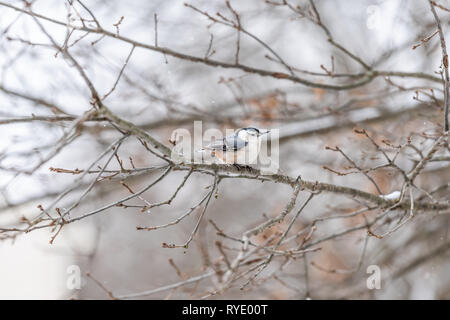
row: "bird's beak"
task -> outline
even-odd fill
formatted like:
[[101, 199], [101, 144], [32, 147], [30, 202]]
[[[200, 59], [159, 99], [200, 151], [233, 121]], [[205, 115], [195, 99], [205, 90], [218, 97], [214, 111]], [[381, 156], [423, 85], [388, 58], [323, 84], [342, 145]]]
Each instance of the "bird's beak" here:
[[270, 133], [270, 130], [268, 130], [264, 132], [260, 132], [260, 136], [266, 134]]

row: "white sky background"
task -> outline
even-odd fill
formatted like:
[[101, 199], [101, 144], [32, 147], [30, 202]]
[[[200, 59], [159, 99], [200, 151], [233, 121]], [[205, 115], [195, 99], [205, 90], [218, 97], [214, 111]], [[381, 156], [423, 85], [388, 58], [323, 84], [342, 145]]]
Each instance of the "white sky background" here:
[[[0, 242], [0, 298], [68, 298], [71, 293], [65, 288], [67, 267], [73, 263], [74, 251], [88, 254], [94, 239], [93, 226], [85, 222], [75, 224], [63, 232], [54, 245], [49, 246], [50, 235], [48, 231], [33, 232], [18, 238], [13, 245], [10, 241]], [[359, 54], [363, 54], [370, 61], [379, 57], [381, 51], [409, 42], [411, 46], [419, 41], [419, 36], [412, 31], [411, 2], [403, 0], [369, 1], [341, 1], [335, 6], [331, 0], [319, 1], [322, 20], [329, 24], [335, 38]], [[158, 45], [197, 55], [203, 55], [208, 45], [209, 35], [206, 19], [183, 5], [184, 1], [113, 1], [104, 6], [105, 1], [84, 1], [92, 9], [105, 28], [113, 30], [112, 24], [125, 17], [120, 29], [121, 35], [147, 43], [154, 43], [153, 13], [157, 11], [159, 19]], [[35, 55], [24, 55], [12, 69], [0, 70], [0, 81], [8, 88], [48, 98], [72, 113], [79, 114], [88, 109], [89, 93], [74, 68], [70, 68], [61, 56], [54, 58], [54, 50], [26, 48]], [[163, 55], [137, 48], [127, 68], [132, 76], [137, 74], [165, 84], [166, 92], [157, 92], [152, 88], [155, 94], [163, 94], [205, 107], [233, 99], [224, 88], [217, 83], [220, 76], [241, 75], [240, 71], [217, 69], [191, 64], [168, 57], [169, 64], [165, 64]], [[329, 48], [322, 33], [308, 31], [318, 28], [307, 23], [288, 23], [285, 30], [279, 30], [286, 17], [275, 18], [263, 1], [232, 1], [233, 6], [242, 13], [243, 23], [250, 31], [267, 40], [291, 64], [302, 69], [320, 71], [320, 64], [329, 65]], [[20, 176], [10, 183], [11, 175], [0, 170], [0, 185], [9, 184], [5, 192], [12, 203], [52, 189], [60, 190], [62, 185], [71, 182], [48, 171], [49, 166], [81, 168], [101, 151], [103, 147], [81, 139], [73, 146], [86, 149], [86, 153], [63, 153], [40, 169], [37, 176]], [[110, 89], [131, 47], [110, 39], [104, 39], [95, 46], [102, 54], [88, 57], [80, 55], [80, 60], [102, 95]], [[58, 127], [16, 125], [0, 126], [0, 153], [24, 150], [53, 143], [62, 132]], [[107, 104], [121, 116], [140, 115], [144, 118], [164, 116], [164, 108], [156, 103], [148, 108], [148, 101], [138, 96], [127, 97], [128, 92], [118, 90], [107, 99]], [[22, 15], [7, 34], [38, 42], [48, 42], [29, 17]], [[29, 116], [32, 108], [23, 101], [0, 93], [0, 116]], [[210, 31], [214, 33], [216, 43], [229, 42], [228, 46], [218, 45], [217, 60], [230, 60], [234, 53], [234, 33], [221, 27], [213, 27]], [[60, 20], [65, 18], [67, 12], [63, 1], [39, 0], [33, 7], [34, 11]], [[414, 71], [424, 63], [414, 58], [420, 49], [392, 59], [383, 69], [393, 68], [404, 71]], [[267, 52], [251, 53], [255, 46], [244, 46], [251, 40], [245, 39], [240, 60], [245, 64], [280, 70], [278, 66], [260, 58]], [[24, 45], [8, 42], [3, 35], [0, 39], [0, 67], [19, 53]], [[36, 209], [34, 204], [9, 211], [0, 211], [0, 222], [4, 223], [16, 215], [31, 215]], [[252, 93], [259, 93], [271, 80], [251, 76], [246, 89]], [[425, 289], [433, 283], [426, 279], [416, 281], [419, 286], [414, 292], [414, 298], [433, 298], [431, 291]], [[0, 26], [2, 30], [18, 16], [16, 12], [0, 6]], [[217, 6], [224, 7], [222, 0], [189, 2], [214, 13]], [[65, 36], [65, 29], [48, 23], [42, 23], [61, 42]], [[27, 166], [29, 159], [18, 158], [3, 162], [2, 166]], [[439, 56], [433, 61], [428, 61], [430, 74], [439, 67]], [[416, 15], [431, 14], [427, 6], [414, 9]], [[78, 57], [87, 41], [72, 49], [72, 53]], [[21, 1], [5, 1], [21, 8]], [[77, 237], [76, 248], [73, 248], [73, 237]], [[363, 33], [367, 39], [354, 38]], [[282, 82], [287, 89], [293, 86], [289, 83]], [[62, 83], [66, 90], [58, 91]], [[98, 38], [90, 35], [89, 42]], [[127, 105], [122, 104], [126, 96]], [[42, 109], [42, 115], [49, 112]]]

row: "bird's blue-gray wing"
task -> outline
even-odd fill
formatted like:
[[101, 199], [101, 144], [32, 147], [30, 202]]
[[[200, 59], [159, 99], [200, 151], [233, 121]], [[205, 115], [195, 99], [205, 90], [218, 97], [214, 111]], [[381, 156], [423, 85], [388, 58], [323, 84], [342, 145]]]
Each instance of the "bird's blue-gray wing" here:
[[225, 151], [234, 150], [238, 150], [244, 147], [248, 144], [247, 142], [239, 138], [239, 137], [235, 135], [231, 135], [229, 136], [228, 136], [223, 139], [224, 143], [225, 146], [226, 144], [226, 149], [224, 148]]
[[229, 151], [234, 150], [238, 150], [246, 146], [247, 142], [234, 135], [231, 135], [224, 138], [215, 140], [205, 147], [205, 149], [216, 150]]

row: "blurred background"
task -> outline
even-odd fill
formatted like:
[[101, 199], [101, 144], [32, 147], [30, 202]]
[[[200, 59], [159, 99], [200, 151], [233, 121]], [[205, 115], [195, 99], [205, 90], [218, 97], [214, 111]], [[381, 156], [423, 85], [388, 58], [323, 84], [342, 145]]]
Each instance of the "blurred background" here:
[[[103, 101], [115, 114], [138, 125], [167, 146], [173, 130], [181, 128], [193, 131], [194, 121], [202, 121], [203, 130], [214, 127], [222, 131], [249, 126], [280, 129], [280, 172], [293, 177], [351, 187], [375, 194], [380, 192], [364, 174], [338, 174], [325, 168], [341, 172], [356, 171], [345, 157], [324, 147], [339, 147], [363, 170], [386, 164], [382, 154], [366, 137], [354, 133], [354, 127], [363, 128], [395, 159], [397, 166], [408, 172], [432, 146], [434, 136], [443, 129], [441, 65], [442, 54], [435, 21], [427, 1], [386, 0], [382, 1], [314, 1], [322, 23], [332, 36], [331, 42], [308, 1], [230, 1], [231, 8], [223, 0], [205, 1], [180, 1], [111, 1], [97, 0], [73, 1], [31, 0], [31, 11], [56, 20], [81, 25], [79, 17], [86, 17], [86, 24], [95, 28], [87, 7], [105, 29], [142, 43], [154, 45], [157, 25], [157, 45], [180, 53], [235, 64], [238, 34], [235, 28], [211, 20], [203, 12], [222, 21], [218, 13], [233, 22], [237, 12], [244, 32], [239, 33], [239, 64], [282, 74], [278, 77], [267, 77], [239, 69], [211, 66], [136, 47], [119, 39], [75, 30], [66, 43], [68, 28], [40, 19], [43, 27], [61, 45], [66, 45], [102, 96], [114, 89]], [[54, 233], [48, 227], [27, 232], [0, 232], [0, 298], [53, 299], [108, 299], [108, 290], [119, 296], [155, 289], [199, 275], [225, 260], [214, 243], [219, 238], [227, 248], [231, 260], [240, 244], [219, 237], [209, 218], [229, 236], [240, 239], [245, 231], [280, 213], [292, 194], [290, 186], [243, 179], [223, 179], [194, 240], [187, 250], [162, 248], [162, 243], [184, 243], [195, 226], [197, 214], [167, 229], [139, 232], [135, 227], [165, 224], [175, 219], [203, 198], [212, 181], [210, 176], [194, 172], [170, 206], [155, 207], [148, 214], [132, 208], [115, 207], [65, 226], [50, 245]], [[91, 94], [76, 69], [52, 44], [31, 16], [7, 6], [25, 8], [25, 1], [5, 0], [0, 5], [0, 228], [10, 229], [39, 214], [38, 204], [45, 207], [77, 179], [75, 174], [53, 171], [49, 168], [86, 169], [121, 134], [105, 121], [86, 123], [70, 143], [51, 155], [71, 123], [66, 121], [9, 121], [33, 116], [80, 115], [91, 108]], [[321, 239], [320, 250], [293, 261], [276, 276], [265, 277], [241, 291], [238, 284], [208, 299], [327, 299], [331, 298], [368, 299], [450, 299], [449, 226], [449, 213], [426, 212], [382, 239], [368, 236], [365, 228], [324, 239], [368, 221], [365, 215], [318, 221], [311, 242]], [[352, 213], [361, 204], [345, 195], [322, 193], [312, 199], [292, 228], [297, 233], [317, 219]], [[427, 199], [427, 192], [439, 201], [449, 201], [449, 144], [435, 154], [442, 160], [430, 162], [416, 181], [423, 191], [415, 188], [415, 199]], [[99, 182], [70, 216], [76, 217], [129, 195], [118, 179], [104, 179]], [[148, 299], [199, 299], [214, 291], [215, 279], [209, 278], [185, 286], [138, 297]], [[117, 153], [126, 168], [161, 165], [136, 139], [127, 139]], [[402, 189], [402, 173], [389, 165], [368, 172], [384, 196]], [[152, 204], [169, 199], [187, 173], [175, 171], [142, 196]], [[346, 90], [321, 89], [320, 84], [341, 86], [367, 79], [365, 66], [333, 44], [333, 40], [380, 74], [361, 86]], [[127, 184], [138, 190], [162, 174], [153, 171], [126, 178]], [[366, 286], [368, 265], [381, 267], [381, 289], [369, 290]], [[86, 176], [79, 187], [62, 200], [61, 208], [70, 207], [95, 176]], [[374, 228], [379, 235], [395, 227], [403, 212], [394, 213]], [[80, 289], [70, 289], [68, 267], [79, 266], [83, 278]], [[286, 221], [262, 233], [256, 243], [286, 229]], [[449, 13], [436, 7], [445, 35], [448, 39]], [[307, 86], [284, 78], [291, 73], [318, 85]], [[307, 199], [308, 192], [300, 192], [298, 204]], [[119, 163], [113, 160], [107, 169], [120, 169]], [[277, 259], [265, 271], [270, 272], [280, 264]], [[86, 272], [108, 289], [103, 290]], [[438, 1], [446, 9], [450, 1]], [[411, 144], [399, 150], [392, 146]]]

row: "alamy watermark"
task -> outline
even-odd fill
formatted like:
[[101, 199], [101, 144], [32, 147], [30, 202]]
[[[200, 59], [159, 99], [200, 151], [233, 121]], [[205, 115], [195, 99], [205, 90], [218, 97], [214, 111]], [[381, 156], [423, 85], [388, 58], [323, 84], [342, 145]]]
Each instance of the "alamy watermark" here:
[[67, 289], [72, 290], [80, 290], [82, 286], [82, 282], [81, 269], [78, 265], [71, 265], [67, 267], [66, 272], [68, 275], [66, 282], [66, 285]]
[[381, 24], [381, 8], [377, 5], [369, 5], [366, 10], [367, 16], [366, 25], [369, 30], [374, 30], [380, 28]]
[[[193, 136], [189, 130], [183, 128], [179, 128], [173, 131], [171, 137], [171, 142], [175, 145], [172, 149], [171, 158], [175, 163], [201, 163], [234, 164], [248, 166], [255, 166], [265, 175], [269, 175], [278, 173], [279, 165], [279, 129], [247, 128], [237, 130], [228, 128], [224, 131], [214, 128], [207, 129], [203, 133], [203, 125], [202, 121], [194, 121]], [[255, 132], [258, 134], [244, 134], [246, 129], [253, 129], [248, 132]], [[214, 148], [204, 148], [209, 144], [214, 144]], [[220, 148], [223, 141], [224, 147]]]
[[381, 270], [379, 266], [375, 265], [370, 265], [369, 267], [368, 265], [366, 272], [371, 275], [367, 278], [366, 285], [369, 290], [377, 289], [381, 289]]

